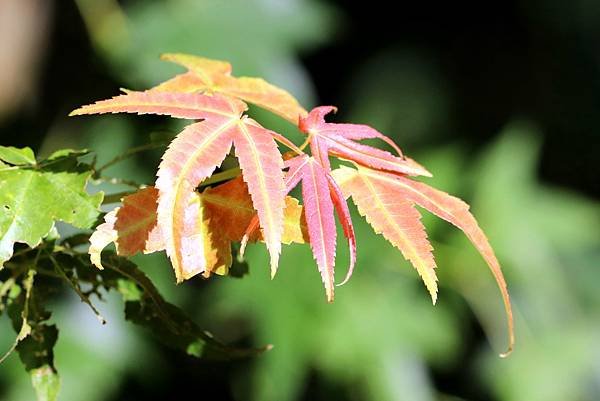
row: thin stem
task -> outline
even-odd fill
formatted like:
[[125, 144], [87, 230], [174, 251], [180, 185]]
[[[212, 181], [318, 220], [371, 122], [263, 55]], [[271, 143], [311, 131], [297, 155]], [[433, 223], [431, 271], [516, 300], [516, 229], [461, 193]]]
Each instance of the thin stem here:
[[213, 175], [201, 183], [200, 186], [201, 187], [207, 186], [234, 178], [241, 174], [241, 169], [238, 167], [229, 169]]
[[24, 255], [25, 254], [32, 251], [34, 249], [27, 247], [29, 248], [25, 248], [13, 253], [12, 258], [13, 258]]
[[301, 155], [305, 152], [302, 151], [303, 148], [299, 148], [292, 142], [288, 139], [282, 135], [275, 132], [271, 132], [271, 134], [274, 138], [275, 139], [286, 146], [293, 151], [299, 155]]
[[117, 266], [110, 263], [104, 262], [104, 266], [132, 280], [143, 289], [145, 294], [150, 298], [157, 308], [159, 313], [166, 323], [174, 333], [179, 333], [176, 327], [167, 313], [163, 310], [162, 305], [164, 301], [155, 298], [155, 295], [151, 289], [142, 282], [132, 275], [126, 271]]
[[62, 268], [56, 260], [52, 255], [53, 254], [48, 253], [48, 256], [56, 271], [62, 279], [69, 283], [71, 287], [77, 294], [80, 297], [81, 301], [88, 305], [97, 317], [101, 324], [106, 324], [106, 320], [92, 303], [88, 296], [84, 294], [78, 284], [68, 277]]
[[101, 183], [107, 183], [115, 185], [125, 185], [134, 188], [138, 188], [142, 185], [133, 181], [123, 179], [115, 178], [97, 177], [99, 178], [94, 179], [94, 184]]
[[129, 149], [125, 152], [115, 157], [100, 167], [96, 171], [96, 175], [99, 176], [103, 171], [112, 166], [137, 154], [142, 152], [159, 148], [166, 146], [166, 142], [154, 142]]
[[[237, 177], [241, 173], [241, 169], [239, 167], [235, 167], [213, 175], [201, 183], [198, 187], [203, 187], [228, 180]], [[137, 191], [125, 191], [112, 194], [105, 195], [104, 199], [102, 203], [104, 205], [115, 203], [120, 203], [123, 197], [133, 194], [137, 192]], [[141, 188], [135, 187], [139, 190]]]
[[125, 191], [116, 193], [112, 194], [106, 195], [105, 196], [102, 203], [104, 205], [115, 203], [120, 203], [123, 197], [133, 194], [138, 191]]
[[303, 143], [299, 148], [302, 151], [309, 145], [312, 139], [312, 134], [309, 134], [306, 139]]

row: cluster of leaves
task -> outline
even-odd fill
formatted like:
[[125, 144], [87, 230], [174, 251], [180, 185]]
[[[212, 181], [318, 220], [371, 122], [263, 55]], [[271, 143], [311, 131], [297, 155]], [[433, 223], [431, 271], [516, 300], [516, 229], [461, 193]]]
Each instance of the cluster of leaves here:
[[[331, 106], [320, 106], [307, 113], [289, 93], [258, 78], [232, 76], [230, 63], [181, 54], [166, 54], [163, 59], [185, 66], [188, 71], [144, 92], [124, 90], [124, 94], [77, 109], [71, 115], [114, 113], [156, 114], [195, 120], [172, 141], [159, 166], [155, 187], [145, 189], [124, 199], [123, 207], [108, 215], [91, 239], [90, 253], [95, 265], [102, 268], [100, 252], [108, 243], [115, 242], [118, 254], [148, 253], [164, 249], [171, 260], [178, 282], [199, 274], [207, 277], [214, 273], [225, 274], [231, 263], [231, 242], [241, 242], [242, 251], [249, 240], [262, 239], [270, 254], [271, 276], [276, 274], [282, 243], [309, 242], [325, 287], [327, 301], [333, 301], [335, 284], [334, 271], [337, 234], [335, 219], [337, 213], [350, 249], [350, 266], [343, 284], [351, 277], [356, 257], [356, 240], [346, 199], [351, 197], [361, 215], [414, 265], [435, 302], [437, 298], [436, 264], [416, 204], [460, 228], [472, 242], [489, 266], [502, 294], [508, 322], [510, 352], [514, 343], [512, 314], [508, 292], [499, 264], [487, 239], [463, 201], [410, 178], [416, 176], [432, 176], [427, 170], [404, 155], [388, 137], [365, 125], [327, 123], [324, 117], [336, 109]], [[282, 135], [263, 127], [244, 113], [248, 110], [247, 102], [268, 110], [294, 124], [306, 137], [305, 143], [299, 147]], [[214, 174], [234, 146], [239, 167]], [[365, 139], [381, 139], [398, 155], [358, 142]], [[302, 182], [302, 204], [287, 194]], [[215, 188], [201, 189], [220, 180], [236, 177], [241, 174], [239, 178]], [[349, 163], [333, 170], [330, 158]], [[292, 150], [282, 156], [276, 142]]]
[[92, 303], [92, 295], [100, 299], [112, 289], [121, 295], [125, 305], [125, 318], [152, 331], [161, 342], [197, 357], [210, 358], [224, 358], [241, 357], [263, 351], [228, 347], [215, 340], [176, 306], [165, 301], [147, 276], [131, 262], [113, 252], [104, 253], [104, 270], [100, 271], [92, 267], [85, 248], [90, 236], [84, 233], [61, 239], [55, 227], [57, 221], [65, 222], [84, 230], [95, 227], [101, 217], [100, 206], [103, 200], [102, 192], [91, 195], [86, 192], [86, 184], [98, 171], [93, 164], [79, 161], [89, 153], [84, 151], [61, 150], [38, 162], [30, 148], [20, 149], [0, 146], [0, 267], [0, 314], [6, 311], [17, 334], [14, 345], [0, 358], [0, 362], [16, 350], [30, 376], [39, 400], [56, 400], [60, 386], [60, 380], [54, 365], [53, 349], [58, 337], [57, 326], [49, 323], [51, 315], [48, 306], [64, 286], [73, 290], [87, 304], [104, 324], [104, 320]]
[[[86, 163], [87, 151], [61, 150], [39, 161], [30, 148], [0, 147], [0, 312], [7, 310], [18, 336], [8, 354], [16, 349], [30, 376], [40, 399], [56, 399], [60, 383], [53, 361], [53, 347], [58, 337], [58, 328], [49, 322], [48, 300], [65, 283], [104, 321], [90, 300], [113, 289], [123, 296], [126, 319], [151, 329], [159, 339], [196, 357], [227, 358], [256, 354], [264, 349], [237, 349], [223, 345], [204, 332], [177, 307], [165, 301], [144, 273], [125, 258], [139, 252], [148, 253], [165, 250], [172, 264], [178, 283], [199, 274], [207, 278], [214, 274], [243, 275], [248, 268], [240, 261], [248, 242], [264, 241], [270, 256], [271, 277], [275, 277], [283, 244], [309, 243], [330, 303], [335, 297], [336, 213], [349, 248], [349, 269], [341, 285], [350, 279], [355, 265], [357, 244], [347, 199], [351, 198], [362, 216], [415, 266], [435, 304], [438, 292], [434, 258], [417, 205], [462, 229], [486, 261], [501, 291], [508, 320], [510, 353], [514, 340], [510, 301], [500, 266], [486, 238], [464, 202], [409, 177], [432, 175], [422, 166], [405, 156], [392, 140], [367, 125], [328, 123], [324, 117], [337, 109], [325, 105], [308, 112], [288, 93], [258, 78], [232, 76], [230, 63], [179, 54], [167, 54], [163, 58], [186, 67], [188, 71], [144, 92], [133, 91], [75, 110], [71, 115], [109, 113], [157, 114], [196, 120], [173, 139], [161, 160], [155, 186], [141, 187], [128, 194], [88, 194], [86, 187], [89, 180], [103, 181], [102, 171], [134, 151], [97, 168], [95, 159]], [[301, 147], [245, 115], [249, 102], [286, 119], [307, 137]], [[61, 238], [54, 224], [60, 221], [94, 233]], [[233, 147], [239, 166], [218, 172]], [[397, 154], [359, 142], [365, 139], [380, 139]], [[123, 204], [102, 216], [100, 205], [114, 203], [115, 197]], [[301, 201], [289, 194], [301, 183]], [[291, 150], [282, 155], [277, 141]], [[117, 250], [101, 253], [112, 242]]]

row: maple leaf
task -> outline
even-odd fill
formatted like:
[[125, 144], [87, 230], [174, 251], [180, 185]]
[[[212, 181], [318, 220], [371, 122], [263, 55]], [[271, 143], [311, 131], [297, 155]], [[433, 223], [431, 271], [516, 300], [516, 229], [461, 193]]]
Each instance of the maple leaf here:
[[92, 264], [98, 268], [103, 269], [100, 255], [102, 250], [111, 243], [115, 243], [117, 254], [121, 256], [132, 256], [139, 252], [148, 253], [159, 251], [165, 248], [160, 228], [157, 224], [157, 213], [158, 191], [155, 187], [147, 187], [133, 194], [126, 196], [122, 199], [123, 206], [116, 208], [104, 216], [105, 222], [99, 225], [90, 237], [90, 244], [89, 253]]
[[266, 109], [286, 119], [295, 125], [299, 122], [299, 118], [307, 115], [307, 111], [301, 106], [295, 98], [286, 91], [275, 86], [259, 78], [231, 76], [231, 65], [224, 61], [213, 60], [185, 54], [164, 54], [160, 58], [186, 67], [188, 71], [173, 78], [151, 89], [153, 91], [186, 93], [193, 92], [219, 93], [244, 100]]
[[[198, 224], [193, 225], [197, 231], [196, 235], [202, 238], [206, 268], [203, 274], [206, 278], [213, 273], [222, 275], [227, 273], [232, 263], [231, 250], [231, 243], [240, 241], [244, 233], [244, 229], [256, 215], [246, 184], [240, 176], [223, 184], [205, 190], [196, 196], [196, 202], [200, 202], [201, 210]], [[98, 226], [90, 238], [89, 254], [93, 264], [101, 269], [100, 253], [109, 243], [115, 243], [118, 256], [130, 256], [139, 252], [148, 253], [164, 250], [164, 243], [157, 221], [158, 189], [149, 187], [123, 198], [123, 206], [106, 214], [104, 223]], [[285, 200], [284, 219], [284, 229], [281, 242], [285, 244], [304, 243], [307, 236], [303, 216], [303, 209], [295, 198], [287, 196]], [[250, 240], [255, 241], [263, 239], [259, 233]]]
[[[246, 183], [239, 177], [221, 185], [204, 190], [200, 196], [203, 208], [203, 215], [206, 226], [206, 231], [213, 242], [225, 241], [226, 252], [231, 258], [231, 243], [240, 241], [244, 235], [244, 230], [257, 215], [250, 197]], [[292, 243], [304, 243], [307, 236], [307, 229], [303, 217], [303, 208], [296, 199], [287, 195], [285, 199], [283, 232], [281, 242], [288, 245]], [[206, 278], [212, 271], [224, 275], [232, 264], [230, 258], [227, 263], [213, 264], [212, 268], [207, 270]], [[253, 242], [263, 240], [261, 232], [257, 232], [249, 240]]]
[[99, 269], [103, 270], [104, 268], [101, 261], [101, 254], [102, 250], [112, 243], [116, 242], [118, 238], [118, 234], [114, 227], [116, 220], [116, 214], [118, 211], [118, 207], [104, 216], [104, 223], [98, 225], [90, 237], [90, 246], [88, 250], [91, 263]]
[[356, 256], [356, 241], [348, 207], [338, 186], [329, 173], [315, 158], [305, 155], [301, 155], [284, 162], [289, 169], [286, 178], [286, 191], [290, 191], [302, 181], [302, 197], [304, 206], [306, 223], [310, 245], [325, 287], [328, 302], [332, 302], [334, 298], [334, 274], [336, 239], [336, 231], [334, 213], [334, 208], [341, 221], [344, 233], [348, 240], [350, 251], [350, 266], [347, 275], [342, 284], [350, 278], [354, 267]]
[[103, 196], [100, 192], [91, 196], [84, 190], [92, 173], [87, 166], [78, 162], [78, 157], [88, 152], [78, 152], [67, 150], [53, 153], [46, 160], [36, 161], [33, 151], [28, 148], [20, 149], [0, 146], [0, 158], [6, 163], [0, 169], [0, 271], [5, 262], [12, 257], [15, 243], [24, 243], [33, 248], [37, 246], [51, 231], [57, 221], [62, 221], [80, 228], [89, 228], [96, 221]]
[[342, 166], [332, 173], [347, 198], [351, 196], [359, 211], [367, 220], [378, 234], [382, 234], [385, 238], [401, 251], [406, 258], [411, 261], [423, 279], [435, 303], [437, 290], [434, 259], [431, 252], [432, 248], [427, 239], [418, 211], [414, 208], [415, 204], [427, 210], [461, 229], [477, 249], [488, 265], [499, 287], [503, 300], [507, 317], [509, 336], [508, 350], [504, 355], [508, 355], [512, 350], [514, 342], [512, 310], [506, 284], [498, 261], [485, 235], [470, 212], [468, 204], [453, 196], [403, 176], [361, 167], [357, 169]]
[[255, 121], [241, 114], [248, 108], [243, 102], [216, 94], [210, 96], [197, 93], [131, 92], [75, 110], [71, 115], [124, 112], [128, 113], [169, 115], [174, 117], [205, 120], [188, 126], [172, 141], [163, 157], [157, 175], [156, 186], [159, 190], [158, 213], [158, 223], [162, 231], [167, 251], [179, 282], [206, 270], [206, 264], [203, 240], [197, 234], [196, 225], [201, 215], [200, 203], [196, 201], [195, 188], [221, 164], [233, 145], [262, 228], [266, 244], [271, 256], [271, 270], [276, 269], [281, 248], [284, 202], [283, 161], [273, 138], [279, 135], [264, 128]]
[[[200, 195], [205, 212], [215, 224], [221, 234], [231, 242], [239, 242], [245, 233], [244, 229], [256, 215], [248, 190], [247, 185], [240, 176], [223, 184], [210, 188], [205, 189]], [[303, 207], [299, 204], [298, 200], [291, 196], [286, 196], [284, 211], [284, 227], [281, 243], [288, 245], [292, 243], [305, 243], [307, 236], [307, 229], [304, 219]], [[250, 238], [251, 242], [263, 240], [261, 232], [257, 232]]]
[[[392, 140], [369, 126], [357, 124], [345, 124], [327, 123], [324, 118], [328, 113], [338, 110], [332, 106], [321, 106], [313, 109], [307, 116], [300, 119], [299, 126], [300, 130], [309, 136], [311, 153], [326, 169], [330, 171], [329, 154], [370, 167], [410, 175], [417, 175], [432, 176], [429, 172], [413, 160], [403, 156], [400, 150]], [[399, 153], [400, 157], [395, 156], [389, 152], [356, 142], [356, 140], [375, 138], [383, 140], [391, 146]]]

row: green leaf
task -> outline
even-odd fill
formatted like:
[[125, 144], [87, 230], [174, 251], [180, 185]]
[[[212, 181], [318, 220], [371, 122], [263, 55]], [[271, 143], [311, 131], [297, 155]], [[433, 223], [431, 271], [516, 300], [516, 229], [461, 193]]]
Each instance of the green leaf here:
[[182, 351], [197, 358], [222, 360], [226, 359], [241, 358], [259, 354], [270, 348], [269, 346], [258, 348], [239, 348], [227, 346], [214, 339], [211, 334], [204, 330], [177, 306], [165, 301], [152, 282], [134, 263], [109, 251], [102, 253], [104, 270], [98, 270], [92, 266], [87, 254], [73, 254], [68, 247], [70, 240], [68, 239], [63, 242], [67, 247], [64, 252], [54, 253], [54, 259], [65, 271], [69, 277], [75, 277], [79, 284], [85, 283], [91, 285], [91, 289], [86, 292], [89, 296], [93, 293], [101, 297], [100, 289], [115, 290], [121, 295], [125, 303], [125, 318], [133, 323], [149, 329], [156, 338], [165, 345]]
[[10, 164], [15, 165], [34, 165], [36, 161], [34, 154], [31, 148], [28, 147], [22, 148], [0, 146], [0, 159]]
[[60, 388], [60, 378], [54, 369], [48, 365], [45, 365], [39, 368], [33, 369], [30, 373], [33, 387], [34, 387], [38, 401], [54, 401], [58, 399], [58, 395]]
[[26, 369], [29, 372], [40, 367], [53, 364], [53, 348], [58, 338], [58, 330], [55, 325], [37, 324], [32, 326], [31, 333], [19, 343], [16, 349], [19, 354], [20, 358]]
[[70, 151], [62, 151], [54, 154], [52, 158], [41, 162], [38, 168], [22, 168], [7, 170], [0, 170], [0, 237], [0, 265], [12, 257], [15, 242], [24, 243], [32, 247], [37, 246], [43, 238], [47, 236], [57, 220], [69, 223], [79, 228], [90, 228], [97, 219], [103, 195], [99, 193], [91, 196], [84, 190], [91, 173], [86, 165], [78, 163], [77, 158], [82, 153]]
[[134, 281], [125, 279], [118, 279], [117, 282], [117, 288], [118, 292], [122, 295], [123, 300], [126, 302], [140, 302], [143, 296], [143, 292]]
[[44, 162], [50, 161], [54, 161], [59, 159], [70, 158], [75, 158], [83, 156], [90, 153], [87, 149], [76, 150], [72, 149], [61, 149], [52, 153]]
[[[38, 401], [53, 401], [57, 399], [60, 386], [60, 380], [54, 366], [54, 354], [53, 350], [58, 337], [58, 330], [55, 325], [49, 325], [45, 323], [52, 316], [44, 307], [47, 303], [47, 296], [54, 288], [46, 281], [36, 280], [34, 285], [35, 270], [29, 270], [22, 283], [24, 291], [17, 291], [10, 300], [8, 311], [14, 328], [18, 332], [14, 348], [18, 353], [22, 363], [31, 376], [32, 384], [36, 392]], [[12, 288], [19, 288], [15, 284]]]
[[258, 349], [242, 349], [227, 346], [215, 340], [211, 335], [201, 328], [183, 311], [178, 307], [164, 300], [149, 278], [131, 262], [111, 252], [104, 252], [103, 264], [106, 269], [102, 271], [98, 271], [89, 265], [89, 260], [82, 256], [83, 262], [87, 264], [86, 268], [95, 270], [95, 273], [101, 276], [104, 287], [117, 289], [121, 293], [125, 302], [125, 315], [126, 319], [151, 331], [159, 341], [168, 346], [180, 350], [198, 358], [215, 359], [228, 359], [245, 357], [258, 354], [270, 348], [266, 347]]

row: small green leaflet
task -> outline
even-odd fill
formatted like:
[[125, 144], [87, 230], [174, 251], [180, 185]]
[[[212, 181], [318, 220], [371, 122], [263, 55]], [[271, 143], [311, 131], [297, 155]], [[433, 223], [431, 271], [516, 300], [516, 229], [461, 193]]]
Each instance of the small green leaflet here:
[[0, 147], [0, 159], [16, 166], [12, 168], [0, 168], [0, 265], [10, 259], [13, 253], [14, 244], [18, 242], [34, 247], [50, 232], [56, 221], [62, 221], [80, 228], [90, 228], [97, 219], [103, 194], [89, 195], [85, 190], [86, 184], [92, 172], [76, 160], [84, 153], [71, 151], [56, 153], [37, 164], [30, 148], [21, 149]]
[[28, 147], [22, 148], [0, 146], [0, 159], [4, 161], [9, 164], [16, 165], [34, 165], [36, 161], [34, 154], [31, 148]]

